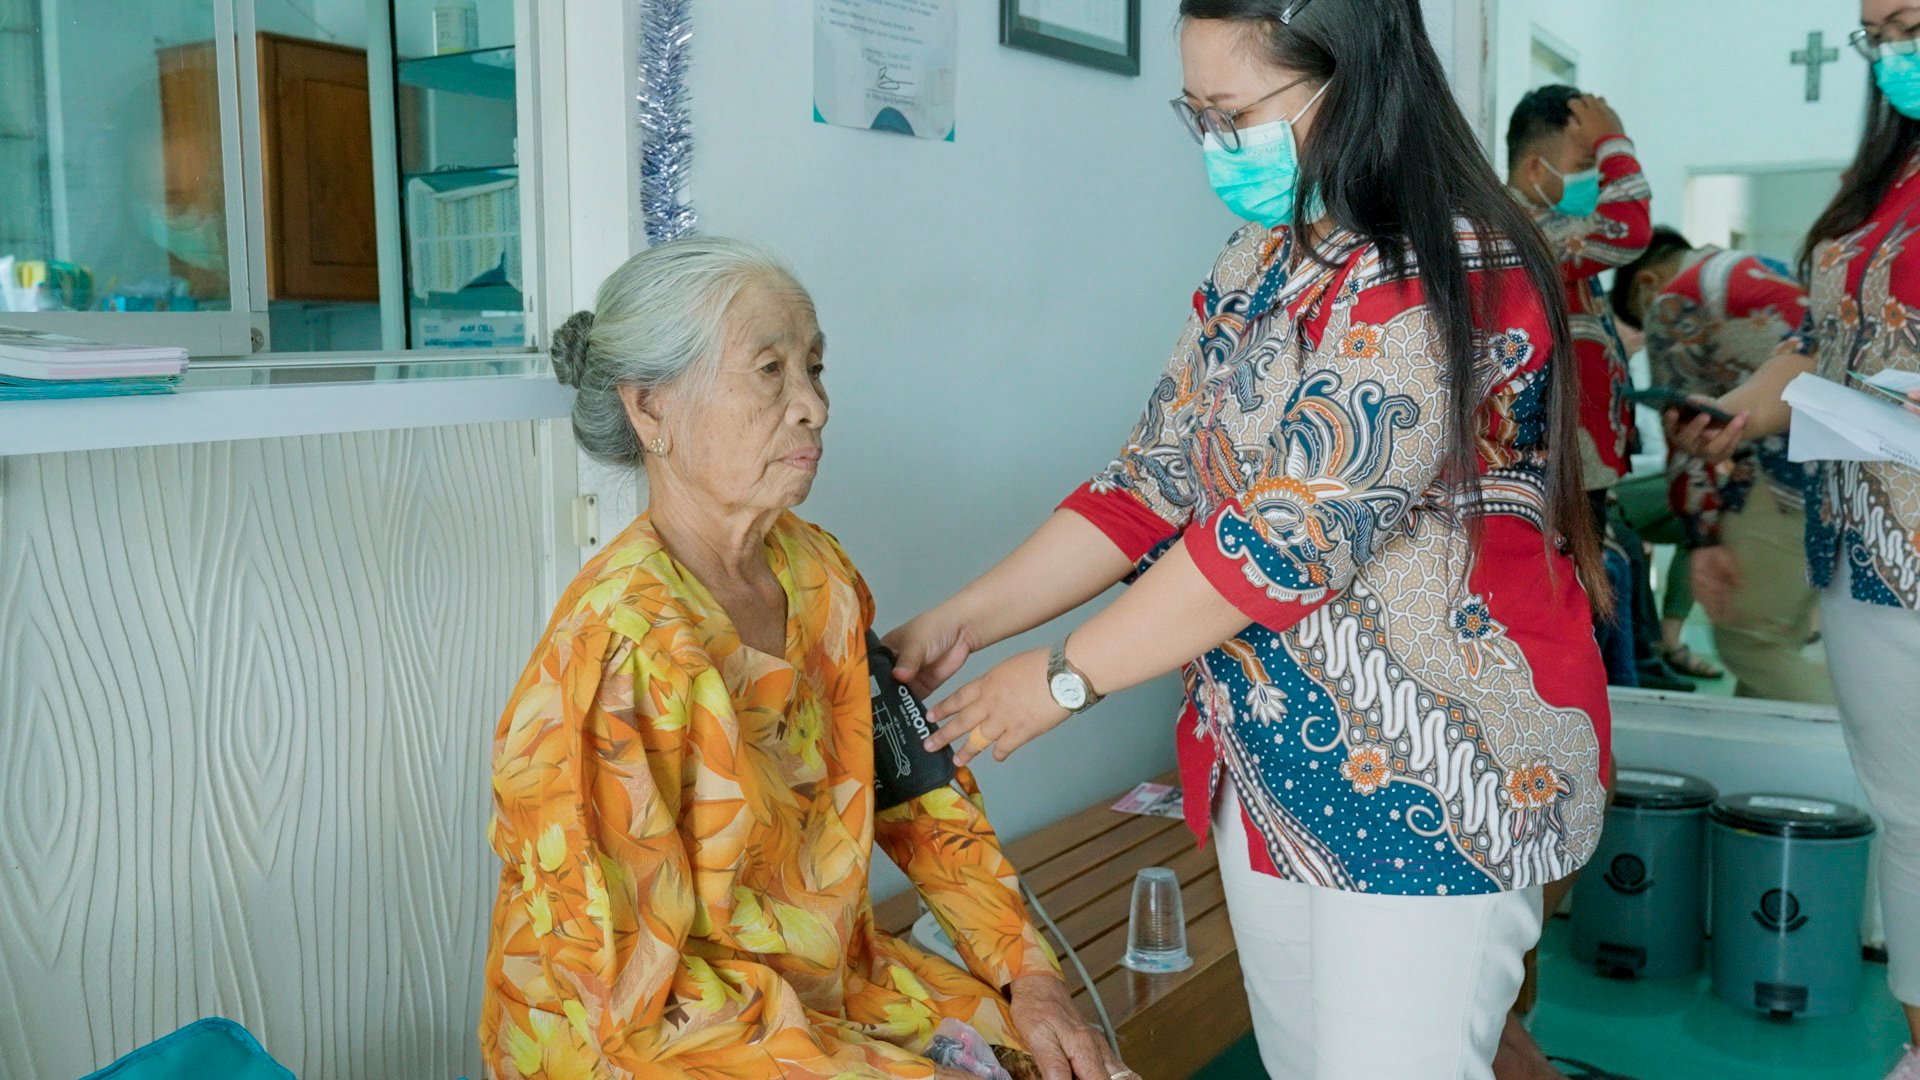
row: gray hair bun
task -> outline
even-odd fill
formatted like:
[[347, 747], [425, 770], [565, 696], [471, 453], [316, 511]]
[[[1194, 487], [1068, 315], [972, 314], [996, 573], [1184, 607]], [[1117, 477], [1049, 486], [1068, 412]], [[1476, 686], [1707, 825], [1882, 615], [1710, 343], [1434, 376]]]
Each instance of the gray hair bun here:
[[610, 274], [597, 293], [594, 311], [572, 314], [553, 334], [550, 355], [557, 378], [578, 389], [573, 406], [573, 425], [578, 447], [608, 465], [639, 466], [644, 453], [621, 396], [623, 386], [652, 391], [674, 387], [697, 371], [710, 373], [722, 350], [724, 314], [737, 295], [756, 280], [792, 285], [792, 274], [774, 257], [758, 246], [718, 237], [696, 236], [646, 248]]
[[561, 383], [579, 389], [589, 369], [591, 332], [594, 321], [594, 312], [582, 310], [568, 317], [555, 331], [550, 346], [550, 360], [557, 378]]

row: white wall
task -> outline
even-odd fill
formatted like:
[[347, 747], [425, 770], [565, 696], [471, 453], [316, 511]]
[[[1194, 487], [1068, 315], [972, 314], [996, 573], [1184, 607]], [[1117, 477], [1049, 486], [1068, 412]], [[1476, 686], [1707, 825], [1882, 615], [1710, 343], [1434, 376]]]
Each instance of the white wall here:
[[1748, 249], [1790, 261], [1794, 260], [1819, 213], [1833, 198], [1840, 186], [1842, 169], [1829, 167], [1809, 170], [1789, 170], [1756, 174], [1749, 178], [1752, 202], [1748, 224]]
[[1533, 85], [1531, 47], [1536, 27], [1546, 32], [1558, 51], [1565, 51], [1576, 61], [1582, 86], [1617, 99], [1616, 88], [1626, 83], [1629, 40], [1643, 41], [1654, 35], [1624, 14], [1632, 0], [1593, 3], [1570, 0], [1496, 0], [1492, 26], [1495, 88], [1494, 137], [1496, 163], [1504, 175], [1506, 129], [1514, 107]]
[[299, 1077], [440, 1079], [480, 1075], [475, 1029], [497, 860], [486, 846], [489, 735], [546, 614], [545, 468], [535, 424], [515, 423], [0, 458], [0, 1078], [79, 1077], [197, 1018], [236, 1018]]
[[[1686, 176], [1691, 172], [1742, 171], [1807, 163], [1838, 164], [1850, 160], [1859, 138], [1868, 75], [1867, 66], [1844, 41], [1859, 19], [1858, 0], [1622, 0], [1599, 4], [1582, 0], [1501, 0], [1497, 16], [1497, 121], [1502, 139], [1512, 109], [1526, 89], [1530, 27], [1538, 25], [1579, 52], [1581, 88], [1607, 96], [1619, 111], [1637, 145], [1654, 191], [1656, 221], [1678, 223], [1684, 210]], [[1827, 46], [1841, 50], [1840, 62], [1825, 65], [1821, 102], [1805, 102], [1805, 69], [1787, 63], [1814, 29], [1824, 33]]]

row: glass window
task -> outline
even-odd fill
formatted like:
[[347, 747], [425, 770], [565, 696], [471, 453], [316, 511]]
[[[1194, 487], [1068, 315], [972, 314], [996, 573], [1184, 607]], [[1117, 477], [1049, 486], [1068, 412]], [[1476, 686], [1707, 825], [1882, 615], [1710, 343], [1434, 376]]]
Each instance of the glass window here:
[[112, 0], [0, 0], [5, 78], [0, 84], [0, 208], [0, 307], [8, 311], [191, 311], [232, 309], [228, 205], [223, 186], [219, 80], [210, 45], [215, 35], [214, 16], [205, 4], [116, 3]]
[[[235, 340], [276, 353], [524, 349], [528, 338], [518, 148], [523, 141], [513, 0], [238, 0], [0, 0], [0, 220], [0, 318], [108, 340], [163, 340], [190, 323], [151, 315], [227, 313], [219, 351]], [[106, 321], [99, 316], [129, 313], [149, 318]]]

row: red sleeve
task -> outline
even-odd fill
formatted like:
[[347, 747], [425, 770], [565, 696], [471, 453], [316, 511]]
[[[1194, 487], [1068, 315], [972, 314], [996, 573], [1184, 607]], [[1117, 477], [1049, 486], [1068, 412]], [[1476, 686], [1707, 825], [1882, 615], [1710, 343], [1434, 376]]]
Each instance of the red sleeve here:
[[1077, 513], [1099, 529], [1131, 562], [1138, 563], [1156, 548], [1179, 534], [1179, 526], [1160, 517], [1143, 502], [1123, 489], [1097, 488], [1095, 483], [1087, 483], [1078, 488], [1059, 505], [1058, 509]]
[[1772, 313], [1789, 333], [1801, 326], [1809, 311], [1807, 290], [1796, 281], [1779, 273], [1758, 259], [1749, 257], [1741, 261], [1735, 268], [1728, 286], [1726, 318], [1741, 319]]
[[1601, 140], [1595, 145], [1602, 190], [1599, 208], [1588, 221], [1588, 232], [1571, 245], [1562, 262], [1569, 281], [1590, 277], [1627, 264], [1645, 252], [1652, 239], [1651, 190], [1631, 142], [1624, 136], [1613, 136]]

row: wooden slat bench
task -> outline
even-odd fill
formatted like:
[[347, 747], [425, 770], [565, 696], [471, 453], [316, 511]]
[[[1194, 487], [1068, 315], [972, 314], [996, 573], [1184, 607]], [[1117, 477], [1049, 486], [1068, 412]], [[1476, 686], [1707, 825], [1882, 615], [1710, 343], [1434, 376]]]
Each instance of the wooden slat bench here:
[[[1145, 1080], [1173, 1080], [1190, 1076], [1251, 1031], [1251, 1022], [1213, 850], [1198, 848], [1182, 821], [1114, 812], [1109, 807], [1127, 792], [1122, 791], [1008, 846], [1008, 854], [1077, 952], [1095, 982], [1117, 1031], [1124, 1058]], [[1137, 870], [1151, 866], [1170, 867], [1180, 879], [1193, 967], [1179, 974], [1148, 976], [1122, 966], [1132, 886]], [[877, 926], [904, 937], [920, 912], [917, 894], [909, 891], [876, 905]], [[1090, 1021], [1098, 1021], [1093, 1004], [1057, 939], [1052, 941], [1078, 1005]], [[1156, 782], [1177, 783], [1171, 774]]]

